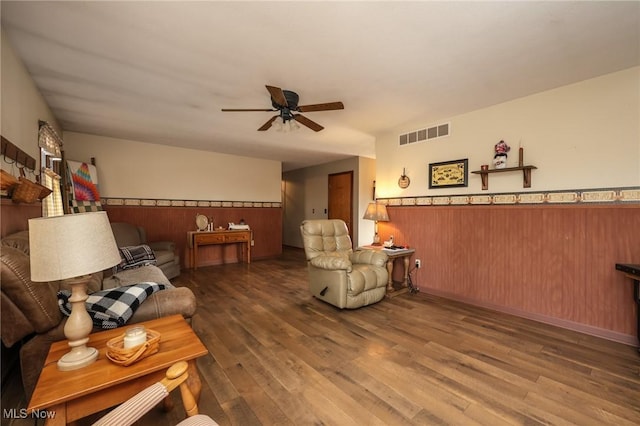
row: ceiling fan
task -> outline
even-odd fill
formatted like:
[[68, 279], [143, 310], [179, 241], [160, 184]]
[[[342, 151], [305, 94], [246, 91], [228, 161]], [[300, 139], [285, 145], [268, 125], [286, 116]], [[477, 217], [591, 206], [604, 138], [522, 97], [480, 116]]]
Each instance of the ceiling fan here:
[[334, 110], [344, 109], [343, 102], [335, 102], [306, 105], [298, 105], [299, 97], [297, 93], [272, 86], [266, 85], [266, 87], [271, 96], [271, 102], [274, 109], [222, 109], [223, 112], [268, 111], [278, 111], [279, 113], [270, 119], [257, 130], [262, 131], [267, 131], [278, 118], [282, 119], [282, 125], [292, 125], [292, 120], [301, 124], [317, 132], [322, 130], [324, 127], [300, 114], [296, 112], [310, 112]]

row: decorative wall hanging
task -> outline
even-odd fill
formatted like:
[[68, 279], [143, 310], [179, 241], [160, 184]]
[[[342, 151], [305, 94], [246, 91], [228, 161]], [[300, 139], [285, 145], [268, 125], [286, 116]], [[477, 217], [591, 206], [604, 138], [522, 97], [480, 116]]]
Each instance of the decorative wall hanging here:
[[410, 184], [410, 180], [408, 176], [407, 176], [405, 172], [405, 168], [403, 168], [403, 172], [398, 181], [398, 186], [403, 189], [406, 189]]
[[429, 164], [429, 188], [465, 187], [468, 186], [468, 159], [461, 159], [459, 160], [449, 161]]
[[98, 188], [98, 180], [96, 167], [83, 162], [67, 161], [71, 178], [71, 182], [73, 190], [73, 199], [80, 201], [99, 201], [100, 199]]
[[508, 152], [510, 151], [510, 147], [504, 140], [500, 140], [494, 147], [495, 153], [493, 161], [494, 167], [497, 169], [502, 169], [506, 168], [507, 162]]
[[68, 171], [67, 176], [68, 184], [70, 189], [69, 198], [69, 213], [82, 213], [103, 210], [99, 192], [97, 169], [95, 164], [89, 164], [75, 161], [67, 160], [67, 167]]

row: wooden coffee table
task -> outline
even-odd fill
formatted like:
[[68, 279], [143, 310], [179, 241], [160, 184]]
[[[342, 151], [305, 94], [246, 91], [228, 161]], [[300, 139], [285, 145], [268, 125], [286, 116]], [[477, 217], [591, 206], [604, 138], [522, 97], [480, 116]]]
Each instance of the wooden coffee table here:
[[64, 425], [122, 403], [140, 391], [164, 378], [167, 368], [179, 361], [186, 361], [189, 365], [189, 378], [187, 383], [197, 402], [200, 394], [201, 384], [195, 361], [196, 358], [206, 355], [208, 351], [189, 325], [180, 314], [145, 322], [140, 324], [161, 334], [158, 352], [127, 367], [119, 366], [108, 359], [105, 354], [107, 341], [124, 333], [126, 327], [90, 334], [88, 346], [98, 349], [99, 353], [97, 361], [86, 367], [71, 371], [58, 371], [57, 362], [69, 349], [66, 340], [52, 344], [27, 410], [29, 412], [44, 410], [54, 418], [47, 418], [46, 425]]

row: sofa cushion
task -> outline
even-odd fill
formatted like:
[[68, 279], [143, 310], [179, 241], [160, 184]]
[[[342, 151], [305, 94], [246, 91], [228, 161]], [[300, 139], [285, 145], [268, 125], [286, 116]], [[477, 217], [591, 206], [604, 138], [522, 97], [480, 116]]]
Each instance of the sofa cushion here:
[[118, 246], [133, 246], [147, 243], [146, 241], [140, 233], [140, 228], [134, 225], [128, 223], [118, 222], [112, 222], [111, 227], [114, 234], [114, 237]]
[[23, 338], [28, 335], [35, 332], [28, 319], [23, 313], [4, 292], [0, 292], [0, 310], [2, 318], [1, 321], [3, 325], [2, 327], [1, 336], [2, 342], [7, 348], [11, 347]]
[[147, 265], [141, 267], [118, 272], [103, 280], [102, 285], [102, 289], [109, 289], [144, 282], [152, 282], [162, 284], [164, 284], [166, 288], [174, 288], [163, 272], [157, 266], [151, 265]]
[[3, 238], [2, 241], [2, 245], [8, 247], [12, 247], [28, 255], [30, 254], [29, 245], [29, 231], [21, 231]]
[[[60, 323], [62, 316], [58, 309], [56, 295], [57, 285], [46, 282], [31, 282], [30, 277], [30, 265], [29, 258], [22, 250], [12, 247], [3, 245], [1, 249], [0, 262], [0, 280], [2, 284], [2, 291], [24, 315], [30, 322], [34, 330], [39, 333], [45, 332]], [[6, 326], [4, 311], [3, 312], [3, 330]]]
[[172, 251], [154, 251], [156, 261], [155, 265], [162, 265], [170, 263], [174, 263], [176, 259], [176, 254]]

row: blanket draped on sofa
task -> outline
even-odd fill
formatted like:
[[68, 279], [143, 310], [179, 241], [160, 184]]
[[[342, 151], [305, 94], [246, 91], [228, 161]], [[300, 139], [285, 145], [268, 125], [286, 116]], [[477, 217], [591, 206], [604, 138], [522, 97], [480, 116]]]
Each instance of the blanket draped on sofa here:
[[[100, 291], [90, 294], [85, 302], [86, 308], [95, 326], [105, 329], [113, 329], [124, 325], [133, 315], [135, 311], [145, 299], [155, 292], [165, 289], [165, 285], [147, 282]], [[58, 301], [61, 312], [68, 317], [71, 313], [71, 305], [69, 301], [71, 294], [70, 290], [62, 290], [58, 292]]]

